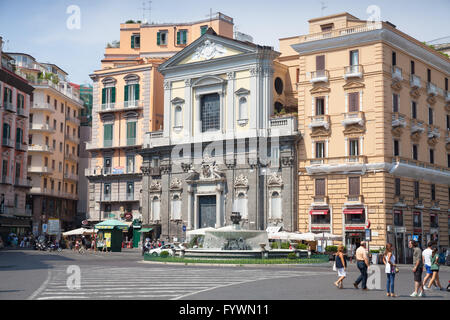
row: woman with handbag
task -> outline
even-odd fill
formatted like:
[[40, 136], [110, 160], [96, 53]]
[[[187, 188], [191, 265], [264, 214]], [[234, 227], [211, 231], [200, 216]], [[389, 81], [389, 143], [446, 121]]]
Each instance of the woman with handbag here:
[[394, 291], [395, 275], [398, 269], [396, 265], [396, 261], [394, 253], [393, 255], [392, 245], [391, 243], [387, 243], [385, 253], [383, 258], [383, 262], [385, 265], [385, 272], [387, 276], [387, 285], [386, 283], [387, 294], [385, 295], [392, 297], [396, 297]]
[[432, 249], [431, 267], [432, 268], [430, 268], [433, 273], [432, 277], [429, 283], [429, 288], [431, 288], [433, 284], [435, 285], [437, 290], [444, 290], [442, 286], [441, 285], [439, 278], [439, 256], [437, 248]]
[[346, 260], [344, 256], [344, 246], [340, 245], [336, 254], [335, 255], [335, 268], [337, 271], [339, 276], [338, 280], [334, 283], [336, 287], [342, 289], [343, 287], [342, 281], [345, 279], [346, 275], [346, 266], [347, 268]]

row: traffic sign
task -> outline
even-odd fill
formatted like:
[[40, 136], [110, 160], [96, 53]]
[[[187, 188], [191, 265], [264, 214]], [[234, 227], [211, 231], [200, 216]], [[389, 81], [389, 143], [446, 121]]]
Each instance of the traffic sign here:
[[371, 229], [365, 229], [365, 241], [369, 241], [373, 240], [370, 238], [372, 238]]
[[183, 232], [186, 232], [186, 226], [184, 224], [182, 228]]
[[42, 224], [42, 232], [45, 233], [47, 232], [47, 224]]

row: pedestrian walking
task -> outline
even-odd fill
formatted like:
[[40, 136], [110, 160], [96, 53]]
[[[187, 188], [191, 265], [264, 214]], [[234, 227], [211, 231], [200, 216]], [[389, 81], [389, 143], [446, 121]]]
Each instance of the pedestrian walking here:
[[444, 290], [442, 286], [441, 285], [439, 278], [440, 259], [437, 248], [432, 249], [431, 266], [431, 271], [433, 272], [432, 277], [429, 283], [429, 288], [431, 288], [433, 283], [437, 290]]
[[422, 276], [423, 266], [422, 255], [422, 251], [418, 246], [417, 242], [413, 240], [410, 240], [408, 244], [409, 248], [413, 249], [413, 267], [412, 271], [414, 275], [414, 292], [409, 296], [413, 297], [417, 297], [417, 296], [421, 297], [425, 296], [422, 283]]
[[347, 265], [346, 260], [344, 254], [344, 246], [340, 245], [336, 254], [335, 255], [335, 263], [338, 274], [338, 280], [334, 283], [336, 287], [340, 288], [341, 290], [343, 287], [343, 280], [345, 279], [346, 275], [346, 271]]
[[387, 277], [387, 281], [386, 285], [387, 293], [386, 295], [392, 297], [396, 297], [394, 289], [395, 287], [396, 262], [396, 261], [394, 253], [393, 255], [392, 245], [391, 243], [387, 243], [385, 253], [383, 257], [383, 262], [385, 265], [385, 272]]
[[427, 247], [422, 253], [422, 258], [426, 273], [425, 277], [423, 280], [423, 289], [426, 290], [430, 290], [430, 286], [431, 285], [427, 286], [427, 281], [432, 278], [433, 273], [431, 270], [431, 260], [433, 248], [432, 249], [433, 244], [432, 242], [428, 242]]
[[357, 266], [360, 272], [360, 275], [354, 283], [353, 285], [357, 290], [360, 283], [363, 290], [368, 290], [367, 287], [367, 277], [368, 279], [367, 271], [369, 267], [369, 261], [367, 252], [366, 247], [366, 242], [362, 241], [360, 245], [356, 251], [356, 258]]

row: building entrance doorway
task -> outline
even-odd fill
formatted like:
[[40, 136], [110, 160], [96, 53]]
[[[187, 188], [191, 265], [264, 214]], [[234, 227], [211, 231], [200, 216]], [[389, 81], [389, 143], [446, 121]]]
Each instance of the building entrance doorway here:
[[199, 204], [198, 209], [199, 207], [199, 228], [214, 227], [216, 226], [216, 196], [199, 196], [198, 198]]
[[403, 264], [405, 263], [405, 246], [404, 241], [405, 237], [403, 233], [396, 233], [395, 236], [395, 255], [398, 263]]

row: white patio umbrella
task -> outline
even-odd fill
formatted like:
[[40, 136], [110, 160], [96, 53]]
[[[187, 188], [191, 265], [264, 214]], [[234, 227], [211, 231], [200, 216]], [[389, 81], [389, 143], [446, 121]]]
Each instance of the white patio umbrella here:
[[342, 238], [341, 236], [328, 233], [324, 232], [322, 233], [315, 234], [315, 240], [341, 240]]
[[79, 229], [76, 229], [69, 231], [63, 233], [63, 236], [70, 236], [79, 235], [90, 234], [94, 233], [93, 229], [81, 228], [77, 228]]
[[204, 228], [192, 230], [186, 232], [186, 236], [204, 235], [205, 235], [205, 231], [213, 230], [217, 230], [215, 228], [211, 227], [206, 227], [208, 228]]
[[268, 233], [268, 239], [275, 240], [289, 240], [290, 238], [291, 233], [290, 233], [283, 231], [279, 231], [281, 232], [276, 232]]
[[315, 238], [316, 234], [309, 232], [310, 233], [294, 234], [292, 235], [291, 239], [294, 240], [310, 241], [314, 241], [316, 240]]

